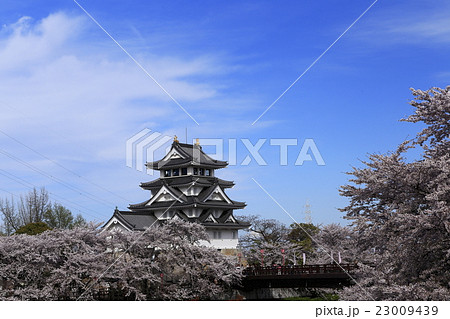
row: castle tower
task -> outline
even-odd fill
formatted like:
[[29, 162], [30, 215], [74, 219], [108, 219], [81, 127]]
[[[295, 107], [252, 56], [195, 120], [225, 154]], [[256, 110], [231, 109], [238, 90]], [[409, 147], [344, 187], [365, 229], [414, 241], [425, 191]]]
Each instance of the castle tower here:
[[233, 182], [220, 179], [215, 176], [216, 170], [227, 167], [227, 162], [213, 159], [203, 152], [201, 146], [197, 143], [193, 145], [181, 143], [175, 138], [171, 148], [164, 158], [158, 161], [146, 163], [147, 168], [160, 171], [160, 178], [149, 182], [141, 183], [140, 187], [151, 192], [149, 199], [141, 203], [129, 205], [129, 211], [122, 211], [116, 210], [111, 218], [103, 227], [108, 230], [143, 230], [152, 225], [171, 219], [179, 218], [189, 222], [196, 222], [204, 225], [210, 238], [210, 245], [218, 249], [236, 249], [238, 245], [238, 231], [251, 225], [238, 221], [233, 215], [234, 209], [243, 209], [247, 204], [232, 200], [226, 195], [225, 190], [234, 186]]

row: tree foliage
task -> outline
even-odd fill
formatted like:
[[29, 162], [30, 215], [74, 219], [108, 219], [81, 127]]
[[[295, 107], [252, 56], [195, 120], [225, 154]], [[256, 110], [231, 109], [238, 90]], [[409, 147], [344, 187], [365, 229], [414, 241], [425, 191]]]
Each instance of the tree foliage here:
[[[412, 123], [423, 122], [426, 126], [414, 139], [403, 142], [394, 152], [383, 155], [371, 154], [362, 168], [355, 168], [350, 172], [352, 184], [342, 186], [340, 192], [351, 200], [349, 205], [343, 209], [348, 219], [352, 220], [355, 233], [355, 242], [360, 258], [364, 261], [359, 276], [359, 282], [366, 293], [358, 286], [348, 289], [343, 296], [348, 299], [426, 300], [431, 299], [450, 299], [450, 140], [450, 86], [445, 89], [435, 88], [426, 91], [412, 90], [414, 97], [410, 104], [415, 108], [415, 113], [403, 120]], [[422, 148], [422, 154], [419, 159], [407, 161], [406, 155], [411, 148]]]
[[248, 240], [256, 245], [257, 243], [261, 242], [265, 242], [269, 243], [274, 244], [282, 243], [288, 241], [287, 236], [289, 229], [283, 224], [277, 220], [273, 219], [264, 219], [259, 216], [255, 215], [248, 215], [244, 216], [240, 216], [239, 218], [246, 222], [250, 223], [251, 225], [249, 229], [247, 229], [247, 233], [257, 236], [249, 236]]
[[275, 219], [265, 219], [255, 215], [248, 215], [242, 218], [247, 222], [251, 223], [251, 227], [246, 231], [245, 235], [240, 238], [240, 243], [247, 261], [250, 265], [269, 266], [275, 264], [301, 264], [303, 259], [303, 253], [308, 254], [308, 259], [313, 257], [316, 250], [316, 243], [310, 239], [319, 233], [319, 227], [309, 224], [292, 224], [288, 227]]
[[338, 263], [356, 263], [358, 254], [355, 249], [354, 232], [350, 227], [333, 223], [331, 224], [320, 227], [314, 237], [315, 248], [312, 253], [311, 262], [315, 264]]
[[24, 234], [31, 235], [35, 235], [45, 232], [43, 231], [51, 230], [51, 228], [45, 223], [41, 222], [38, 222], [34, 223], [30, 223], [19, 228], [15, 233], [17, 235]]
[[285, 225], [274, 219], [264, 219], [256, 215], [248, 215], [244, 216], [240, 216], [239, 218], [251, 224], [250, 228], [246, 229], [245, 235], [240, 237], [240, 245], [246, 260], [249, 265], [269, 265], [282, 263], [283, 256], [281, 253], [281, 249], [287, 249], [288, 240], [287, 239], [288, 229]]
[[51, 208], [47, 209], [43, 216], [45, 221], [47, 225], [53, 228], [57, 228], [64, 229], [70, 228], [73, 224], [74, 219], [71, 213], [68, 209], [58, 203], [54, 203]]
[[290, 230], [287, 236], [290, 241], [297, 244], [302, 247], [304, 251], [313, 252], [317, 245], [317, 244], [313, 239], [320, 230], [320, 228], [310, 223], [294, 223], [290, 225]]
[[60, 204], [56, 203], [51, 203], [48, 193], [44, 187], [39, 190], [35, 189], [24, 195], [21, 195], [17, 201], [5, 199], [0, 199], [0, 212], [2, 216], [3, 224], [1, 228], [6, 235], [10, 235], [16, 232], [21, 228], [29, 224], [38, 223], [45, 223], [50, 228], [59, 228], [64, 229], [82, 226], [87, 224], [82, 216], [78, 215], [74, 218], [71, 211]]
[[241, 274], [236, 268], [236, 261], [212, 248], [201, 246], [200, 242], [208, 238], [205, 229], [200, 225], [176, 220], [172, 220], [161, 226], [156, 226], [144, 232], [102, 232], [92, 227], [87, 227], [65, 230], [59, 229], [48, 231], [36, 236], [18, 235], [0, 238], [0, 287], [0, 300], [113, 300], [174, 300], [217, 299], [231, 286], [239, 282]]
[[34, 189], [28, 193], [20, 196], [18, 201], [10, 200], [12, 201], [0, 199], [0, 211], [3, 216], [3, 228], [8, 235], [16, 231], [21, 227], [31, 223], [43, 222], [45, 213], [50, 207], [48, 192], [43, 188], [39, 190]]

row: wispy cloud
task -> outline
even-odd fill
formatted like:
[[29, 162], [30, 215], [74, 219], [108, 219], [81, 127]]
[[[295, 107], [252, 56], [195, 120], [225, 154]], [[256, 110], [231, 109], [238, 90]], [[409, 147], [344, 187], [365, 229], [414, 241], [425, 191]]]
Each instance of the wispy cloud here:
[[[105, 186], [125, 195], [130, 188], [137, 189], [136, 177], [140, 181], [146, 178], [125, 168], [125, 140], [145, 126], [163, 132], [174, 132], [183, 120], [189, 121], [161, 90], [130, 60], [116, 52], [117, 48], [106, 39], [99, 44], [98, 38], [93, 41], [92, 33], [99, 31], [91, 27], [87, 18], [59, 12], [37, 21], [30, 17], [24, 17], [0, 30], [0, 129], [29, 146], [97, 183]], [[231, 68], [211, 54], [194, 58], [179, 56], [159, 56], [145, 52], [137, 52], [140, 61], [159, 78], [170, 91], [181, 101], [194, 104], [193, 110], [201, 115], [208, 106], [205, 102], [220, 95], [219, 88], [204, 80], [228, 72]], [[60, 170], [53, 164], [25, 149], [6, 136], [0, 135], [2, 148], [54, 175], [76, 185], [80, 183], [79, 179]], [[0, 160], [3, 168], [39, 186], [47, 185], [51, 190], [60, 191], [57, 186], [52, 190], [52, 181], [29, 170], [18, 163], [3, 156]], [[67, 198], [84, 201], [87, 206], [93, 204], [65, 189], [62, 194]], [[102, 192], [84, 184], [83, 189], [98, 193]], [[119, 206], [125, 208], [128, 203], [118, 202]], [[108, 162], [116, 164], [114, 170]], [[14, 188], [9, 181], [8, 190]], [[113, 197], [109, 199], [113, 202], [117, 202]]]
[[450, 12], [450, 7], [448, 2], [440, 1], [440, 4], [433, 4], [424, 2], [419, 8], [417, 3], [405, 8], [406, 6], [393, 4], [379, 10], [378, 14], [368, 19], [365, 25], [355, 37], [359, 40], [364, 38], [366, 41], [375, 43], [378, 45], [391, 45], [396, 44], [400, 45], [407, 44], [429, 44], [450, 43], [450, 22], [449, 18]]
[[[155, 122], [163, 116], [167, 118], [178, 112], [165, 95], [132, 63], [125, 56], [121, 59], [112, 58], [100, 50], [96, 44], [85, 40], [86, 20], [77, 16], [73, 17], [63, 13], [55, 13], [40, 21], [34, 21], [28, 17], [22, 18], [14, 24], [4, 28], [0, 42], [0, 70], [9, 76], [0, 78], [0, 101], [6, 106], [0, 124], [20, 137], [39, 130], [43, 142], [60, 143], [61, 134], [55, 136], [54, 131], [63, 133], [65, 139], [80, 143], [97, 140], [96, 147], [100, 153], [103, 141], [105, 146], [119, 134], [144, 122]], [[159, 75], [165, 85], [182, 101], [194, 102], [214, 97], [217, 89], [204, 82], [189, 79], [192, 77], [205, 76], [216, 70], [223, 68], [213, 57], [185, 60], [179, 57], [158, 57], [149, 55], [142, 58], [143, 63]], [[16, 125], [18, 121], [24, 124], [24, 129], [18, 131]], [[42, 127], [52, 128], [47, 133]]]
[[32, 18], [26, 16], [21, 18], [14, 24], [4, 26], [2, 30], [2, 37], [0, 41], [0, 69], [2, 72], [10, 70], [19, 71], [25, 70], [60, 54], [64, 44], [68, 42], [80, 32], [83, 24], [81, 23], [82, 19], [78, 17], [69, 18], [62, 14], [53, 14], [39, 22], [35, 23]]
[[449, 19], [450, 9], [448, 13], [444, 15], [441, 13], [425, 17], [425, 19], [410, 21], [406, 20], [400, 25], [392, 24], [388, 31], [392, 33], [400, 35], [406, 35], [409, 37], [403, 39], [408, 42], [423, 41], [443, 42], [450, 43], [450, 21]]

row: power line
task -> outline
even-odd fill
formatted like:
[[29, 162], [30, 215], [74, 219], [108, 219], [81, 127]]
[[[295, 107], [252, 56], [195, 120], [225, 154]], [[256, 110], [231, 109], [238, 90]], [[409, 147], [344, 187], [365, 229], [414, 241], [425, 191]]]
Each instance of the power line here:
[[40, 156], [46, 159], [74, 175], [103, 190], [117, 197], [119, 197], [124, 200], [129, 201], [129, 200], [107, 189], [102, 186], [95, 183], [82, 176], [77, 173], [54, 160], [53, 160], [45, 155], [34, 149], [22, 142], [12, 136], [1, 130], [0, 131], [0, 132], [17, 143], [25, 147]]
[[[59, 131], [53, 129], [52, 131], [51, 126], [45, 126], [39, 123], [34, 122], [36, 123], [33, 124], [36, 125], [40, 127], [43, 131], [45, 130], [59, 135], [57, 136], [63, 139], [72, 145], [73, 145], [73, 142], [69, 140], [66, 136], [67, 135], [60, 135]], [[5, 107], [7, 107], [14, 111], [18, 113], [20, 113], [21, 116], [30, 120], [34, 120], [34, 119], [19, 109], [10, 105], [5, 103], [4, 101], [0, 101], [0, 104]], [[117, 165], [114, 163], [108, 158], [100, 155], [101, 159], [105, 162], [109, 162], [110, 164]], [[78, 144], [76, 146], [81, 149], [88, 152], [91, 151], [82, 145]]]
[[[0, 169], [0, 174], [30, 189], [37, 188], [39, 188], [37, 186], [13, 174], [2, 169]], [[97, 213], [97, 212], [89, 208], [83, 206], [79, 204], [66, 199], [65, 198], [61, 196], [48, 191], [48, 193], [55, 197], [57, 197], [67, 202], [80, 207], [86, 210], [93, 211], [91, 212]], [[93, 217], [97, 217], [85, 212], [78, 209], [75, 209], [80, 212], [85, 213], [90, 216]], [[16, 197], [18, 196], [8, 191], [5, 191]]]
[[[36, 167], [5, 151], [0, 149], [0, 153], [21, 164], [42, 175], [58, 183], [63, 186], [76, 192], [83, 196], [84, 196], [101, 204], [110, 208], [111, 203], [104, 200], [96, 196], [91, 194], [71, 185], [52, 175], [47, 173], [44, 171]], [[112, 204], [113, 208], [116, 205]]]
[[[22, 185], [30, 189], [35, 189], [39, 188], [35, 185], [13, 174], [2, 169], [0, 169], [0, 175], [2, 175], [16, 182], [17, 183]], [[76, 210], [81, 213], [88, 215], [95, 218], [98, 218], [98, 216], [95, 216], [85, 211], [84, 210], [86, 210], [90, 211], [96, 214], [98, 214], [97, 212], [91, 209], [69, 200], [61, 196], [48, 191], [49, 194], [53, 197], [59, 198], [63, 201], [68, 203], [82, 208], [83, 210], [77, 209], [79, 208], [71, 208]], [[0, 189], [1, 190], [15, 197], [20, 197], [4, 189]]]
[[0, 190], [9, 194], [14, 197], [19, 197], [13, 193], [12, 193], [9, 191], [2, 188], [0, 188]]

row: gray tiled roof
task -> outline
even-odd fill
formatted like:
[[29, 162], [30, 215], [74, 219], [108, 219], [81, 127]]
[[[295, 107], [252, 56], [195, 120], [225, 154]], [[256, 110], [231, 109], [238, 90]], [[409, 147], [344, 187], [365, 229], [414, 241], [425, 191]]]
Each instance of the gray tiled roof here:
[[215, 177], [203, 177], [190, 175], [188, 176], [184, 176], [168, 178], [160, 178], [152, 181], [141, 183], [141, 188], [146, 189], [153, 189], [161, 187], [165, 183], [170, 186], [176, 187], [188, 185], [192, 184], [194, 182], [199, 186], [209, 186], [212, 184], [216, 183], [223, 188], [229, 188], [234, 186], [234, 182], [230, 181], [223, 180], [219, 178]]
[[191, 196], [187, 197], [187, 201], [183, 202], [174, 201], [154, 202], [150, 206], [146, 206], [147, 201], [139, 204], [129, 205], [129, 209], [131, 209], [134, 211], [153, 211], [157, 209], [166, 208], [170, 207], [173, 208], [186, 208], [195, 206], [201, 208], [227, 208], [240, 209], [245, 207], [247, 205], [243, 202], [234, 201], [233, 200], [231, 204], [226, 202], [218, 201], [213, 201], [201, 202], [196, 198]]
[[202, 213], [201, 216], [196, 220], [203, 225], [208, 228], [220, 228], [241, 229], [246, 228], [250, 226], [250, 223], [242, 222], [235, 218], [236, 222], [237, 223], [227, 223], [226, 221], [231, 214], [232, 216], [232, 211], [225, 212], [223, 215], [218, 218], [214, 218], [217, 222], [218, 223], [210, 222], [205, 222], [205, 221], [210, 215], [209, 209], [208, 211]]
[[[145, 230], [146, 228], [154, 226], [159, 224], [163, 221], [160, 221], [152, 214], [145, 213], [145, 214], [127, 211], [115, 211], [111, 219], [115, 217], [129, 229], [131, 230], [140, 231]], [[187, 221], [199, 223], [207, 228], [216, 228], [239, 229], [243, 229], [248, 227], [251, 225], [248, 223], [242, 222], [236, 219], [237, 223], [225, 223], [226, 218], [232, 214], [231, 211], [218, 219], [218, 223], [214, 223], [204, 222], [204, 221], [208, 216], [210, 212], [204, 212], [198, 219], [194, 218], [189, 218], [182, 212], [175, 213], [181, 218]]]
[[[225, 161], [215, 160], [202, 151], [201, 145], [182, 144], [184, 143], [174, 142], [172, 145], [172, 149], [174, 149], [183, 156], [186, 158], [181, 158], [171, 159], [165, 162], [161, 160], [152, 162], [145, 163], [147, 167], [152, 169], [159, 170], [166, 168], [179, 167], [192, 165], [205, 167], [218, 168], [222, 168], [227, 166], [229, 164]], [[194, 149], [199, 150], [199, 153], [194, 152]]]
[[143, 230], [157, 223], [157, 218], [152, 215], [146, 214], [142, 214], [126, 211], [116, 211], [113, 216], [117, 218], [120, 221], [133, 230]]

